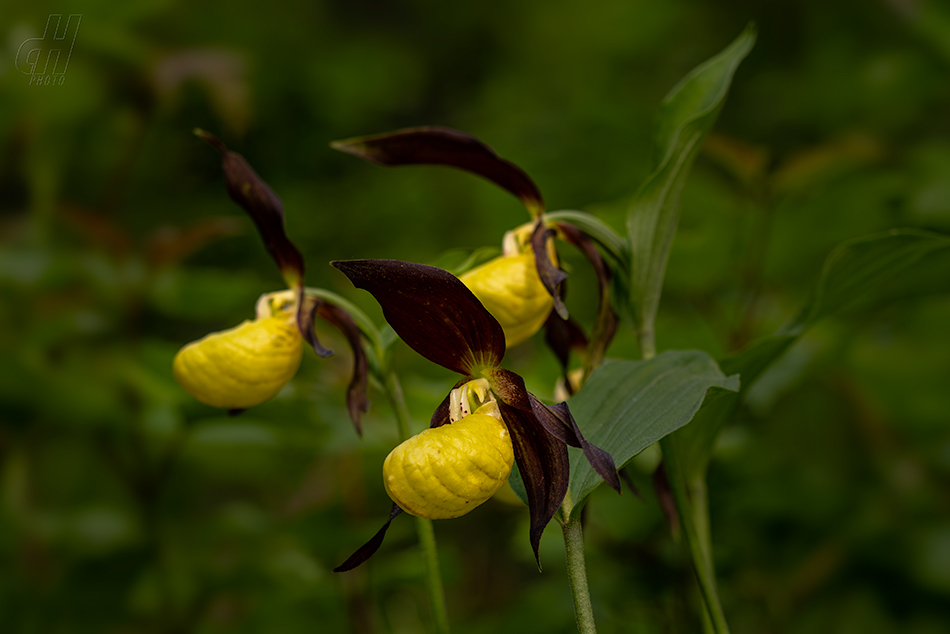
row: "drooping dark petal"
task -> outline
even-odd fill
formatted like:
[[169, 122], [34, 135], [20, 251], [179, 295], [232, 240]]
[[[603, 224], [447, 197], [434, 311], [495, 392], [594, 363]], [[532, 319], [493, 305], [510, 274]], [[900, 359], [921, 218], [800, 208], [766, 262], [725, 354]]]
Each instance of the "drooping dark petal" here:
[[570, 465], [566, 445], [545, 430], [530, 410], [524, 410], [499, 401], [499, 409], [511, 435], [515, 458], [523, 481], [528, 500], [530, 524], [529, 538], [540, 569], [539, 544], [543, 531], [560, 507], [568, 490]]
[[277, 264], [289, 287], [302, 283], [304, 272], [304, 261], [302, 255], [286, 235], [284, 224], [284, 215], [281, 200], [256, 173], [241, 155], [228, 149], [218, 138], [203, 130], [195, 129], [194, 133], [221, 152], [226, 188], [231, 198], [248, 213], [258, 229], [268, 251]]
[[353, 569], [365, 562], [378, 550], [382, 543], [386, 533], [394, 518], [403, 513], [402, 509], [394, 503], [388, 520], [370, 540], [362, 546], [342, 564], [332, 570], [335, 572], [345, 572]]
[[421, 164], [450, 166], [478, 175], [494, 183], [518, 197], [533, 216], [539, 216], [543, 211], [543, 201], [537, 186], [521, 168], [497, 155], [491, 148], [471, 135], [446, 127], [428, 126], [404, 129], [382, 134], [352, 138], [331, 143], [332, 148], [349, 153], [378, 164], [390, 166]]
[[610, 301], [610, 293], [611, 277], [610, 270], [591, 238], [573, 224], [561, 221], [553, 223], [557, 230], [564, 239], [578, 248], [585, 256], [594, 270], [598, 280], [599, 292], [599, 303], [597, 320], [591, 337], [588, 352], [587, 367], [592, 368], [599, 366], [616, 331], [618, 320]]
[[566, 375], [569, 364], [569, 357], [571, 349], [585, 351], [588, 344], [587, 338], [580, 326], [571, 318], [564, 320], [552, 310], [545, 325], [545, 341], [558, 359], [561, 364], [566, 381], [565, 386], [570, 392], [570, 383], [567, 379]]
[[558, 267], [550, 258], [547, 246], [548, 239], [557, 233], [552, 229], [548, 228], [539, 216], [532, 234], [531, 243], [539, 276], [543, 285], [554, 300], [554, 309], [562, 319], [567, 319], [569, 314], [561, 296], [560, 284], [568, 277], [566, 273]]
[[414, 350], [432, 362], [466, 376], [479, 367], [495, 367], [499, 365], [505, 352], [505, 337], [501, 326], [463, 283], [447, 271], [431, 266], [392, 260], [349, 260], [330, 263], [346, 275], [356, 287], [369, 291], [381, 305], [385, 318], [399, 336]]
[[314, 318], [323, 302], [323, 300], [313, 297], [305, 295], [303, 285], [299, 284], [296, 290], [298, 296], [297, 305], [296, 321], [299, 330], [303, 338], [311, 345], [318, 356], [325, 358], [329, 357], [333, 355], [333, 351], [323, 346], [317, 338], [314, 326]]
[[367, 395], [368, 378], [369, 374], [368, 359], [364, 349], [360, 331], [350, 314], [341, 308], [324, 300], [318, 307], [317, 315], [333, 325], [345, 335], [353, 353], [353, 375], [347, 390], [347, 404], [349, 414], [358, 434], [362, 437], [362, 428], [361, 423], [362, 415], [369, 409], [369, 401]]
[[621, 491], [619, 476], [614, 461], [608, 453], [586, 440], [570, 412], [568, 405], [563, 402], [549, 407], [526, 390], [522, 377], [506, 369], [495, 369], [488, 375], [492, 390], [500, 401], [512, 408], [530, 414], [539, 426], [562, 443], [582, 449], [586, 458], [597, 473], [615, 490]]
[[572, 415], [566, 401], [550, 406], [543, 403], [529, 392], [528, 396], [534, 413], [547, 430], [557, 435], [553, 430], [558, 429], [563, 431], [564, 441], [572, 446], [580, 447], [588, 461], [601, 478], [620, 494], [621, 490], [620, 479], [613, 459], [609, 453], [586, 440]]

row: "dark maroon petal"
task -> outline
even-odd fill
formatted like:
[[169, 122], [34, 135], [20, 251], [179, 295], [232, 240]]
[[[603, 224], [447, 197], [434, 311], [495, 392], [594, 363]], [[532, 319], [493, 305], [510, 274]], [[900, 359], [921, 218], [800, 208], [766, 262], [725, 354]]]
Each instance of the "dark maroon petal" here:
[[323, 346], [317, 338], [314, 326], [314, 318], [323, 302], [323, 300], [305, 295], [303, 286], [299, 285], [297, 289], [298, 296], [296, 320], [298, 328], [304, 340], [308, 342], [313, 348], [316, 354], [321, 357], [326, 358], [333, 355], [333, 351]]
[[258, 229], [268, 251], [277, 264], [289, 286], [301, 283], [304, 275], [304, 261], [302, 255], [286, 235], [284, 224], [284, 214], [280, 199], [255, 172], [244, 158], [239, 154], [229, 150], [221, 141], [209, 133], [196, 128], [195, 134], [221, 152], [226, 188], [231, 198], [248, 213]]
[[599, 290], [599, 304], [597, 320], [591, 338], [586, 367], [594, 368], [599, 366], [616, 331], [618, 320], [610, 302], [610, 291], [611, 279], [610, 270], [600, 253], [597, 249], [593, 240], [575, 226], [566, 222], [556, 222], [555, 226], [564, 239], [578, 248], [585, 256], [594, 270], [598, 280]]
[[568, 311], [562, 299], [560, 286], [568, 276], [550, 259], [547, 247], [547, 242], [556, 232], [546, 226], [539, 216], [532, 235], [531, 243], [539, 276], [543, 285], [554, 300], [554, 310], [564, 319], [568, 318]]
[[544, 404], [526, 389], [522, 378], [515, 373], [504, 369], [495, 369], [488, 375], [492, 390], [500, 401], [513, 410], [521, 411], [535, 421], [536, 425], [564, 444], [583, 449], [585, 456], [595, 470], [611, 487], [620, 492], [620, 482], [615, 464], [610, 454], [586, 440], [570, 412], [568, 405], [564, 402], [551, 406]]
[[613, 459], [608, 452], [594, 445], [585, 439], [570, 411], [568, 405], [564, 402], [549, 406], [543, 403], [529, 392], [528, 396], [534, 413], [545, 429], [565, 442], [572, 446], [581, 448], [587, 460], [604, 481], [619, 493], [621, 492], [620, 478]]
[[353, 375], [347, 390], [347, 404], [349, 414], [358, 434], [362, 437], [362, 428], [361, 423], [362, 415], [369, 409], [369, 400], [367, 396], [368, 376], [369, 376], [368, 361], [359, 329], [350, 314], [341, 308], [328, 302], [324, 302], [318, 307], [317, 315], [338, 328], [345, 336], [353, 353]]
[[409, 346], [428, 360], [465, 376], [471, 375], [480, 367], [498, 367], [505, 353], [505, 339], [503, 329], [466, 286], [453, 275], [436, 267], [393, 260], [349, 260], [330, 263], [346, 275], [356, 287], [369, 291], [381, 305], [386, 319], [396, 332]]
[[537, 186], [521, 168], [497, 155], [491, 148], [471, 135], [445, 127], [428, 126], [403, 129], [388, 133], [354, 138], [331, 143], [332, 148], [349, 153], [378, 164], [390, 166], [424, 164], [454, 167], [480, 176], [494, 183], [518, 197], [534, 217], [543, 213], [543, 201]]
[[565, 377], [565, 387], [570, 394], [571, 387], [566, 375], [569, 364], [569, 356], [572, 349], [585, 352], [588, 344], [587, 338], [583, 331], [573, 318], [566, 320], [562, 319], [556, 312], [552, 311], [549, 315], [545, 325], [545, 340], [549, 347], [558, 359], [561, 364]]
[[539, 542], [544, 529], [563, 503], [569, 484], [569, 460], [566, 445], [547, 432], [536, 419], [532, 412], [513, 407], [499, 400], [499, 409], [511, 435], [515, 459], [524, 484], [528, 500], [530, 523], [529, 538], [540, 569]]
[[353, 569], [360, 565], [370, 558], [378, 550], [393, 519], [404, 511], [395, 504], [393, 504], [389, 518], [374, 536], [366, 543], [362, 546], [342, 564], [332, 570], [335, 572], [345, 572]]

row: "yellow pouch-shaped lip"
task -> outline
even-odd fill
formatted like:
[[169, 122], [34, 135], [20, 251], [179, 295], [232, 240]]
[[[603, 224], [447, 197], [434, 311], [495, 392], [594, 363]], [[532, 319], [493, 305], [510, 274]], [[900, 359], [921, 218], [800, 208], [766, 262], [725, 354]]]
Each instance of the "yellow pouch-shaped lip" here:
[[468, 416], [457, 422], [426, 430], [397, 446], [386, 459], [383, 466], [384, 485], [391, 499], [408, 513], [430, 519], [448, 519], [464, 515], [487, 500], [506, 483], [514, 461], [511, 439], [505, 424], [495, 417], [476, 413]]
[[252, 321], [248, 320], [229, 330], [213, 333], [182, 348], [174, 358], [173, 373], [176, 381], [197, 400], [208, 405], [228, 409], [243, 409], [262, 403], [277, 394], [295, 374], [301, 361], [302, 351], [302, 338], [296, 325], [287, 313], [262, 318]]
[[553, 299], [543, 285], [538, 274], [533, 253], [528, 252], [516, 255], [504, 255], [496, 258], [463, 274], [459, 278], [472, 292], [501, 325], [505, 334], [507, 347], [511, 347], [529, 338], [543, 326], [553, 306]]

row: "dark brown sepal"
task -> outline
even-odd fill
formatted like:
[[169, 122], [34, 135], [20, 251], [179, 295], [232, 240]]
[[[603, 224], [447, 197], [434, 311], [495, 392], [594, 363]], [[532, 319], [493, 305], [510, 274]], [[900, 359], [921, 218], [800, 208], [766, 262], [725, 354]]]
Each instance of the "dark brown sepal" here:
[[393, 504], [389, 518], [374, 536], [366, 543], [362, 546], [342, 564], [332, 570], [335, 572], [345, 572], [354, 569], [369, 559], [372, 555], [376, 553], [382, 543], [386, 533], [394, 518], [404, 512], [398, 505]]
[[356, 287], [369, 291], [382, 307], [386, 320], [407, 345], [427, 359], [441, 366], [466, 376], [472, 375], [479, 367], [494, 367], [500, 364], [505, 352], [505, 335], [500, 325], [461, 281], [445, 270], [426, 265], [392, 260], [349, 260], [330, 263], [348, 277]]
[[347, 390], [347, 406], [350, 417], [358, 434], [362, 437], [362, 415], [369, 409], [369, 400], [367, 394], [369, 372], [368, 359], [364, 349], [360, 331], [350, 314], [341, 308], [324, 300], [317, 309], [317, 315], [340, 330], [346, 337], [353, 354], [353, 375]]
[[[586, 351], [588, 344], [587, 338], [583, 331], [573, 318], [566, 320], [562, 319], [556, 312], [552, 311], [549, 315], [544, 328], [546, 342], [561, 364], [563, 373], [567, 382], [567, 369], [569, 366], [570, 352], [573, 348], [582, 352]], [[569, 381], [564, 385], [570, 392], [571, 388]]]
[[533, 413], [499, 401], [499, 409], [511, 436], [515, 458], [527, 493], [530, 521], [529, 538], [540, 569], [539, 544], [544, 529], [560, 508], [568, 489], [570, 465], [566, 445], [546, 431], [537, 420]]
[[245, 159], [239, 154], [229, 150], [218, 138], [203, 130], [195, 129], [194, 134], [214, 147], [221, 153], [226, 188], [231, 198], [248, 213], [258, 229], [268, 251], [277, 264], [286, 282], [290, 286], [302, 283], [304, 272], [304, 261], [302, 255], [286, 235], [284, 224], [284, 213], [280, 199], [256, 173]]
[[565, 402], [550, 406], [543, 403], [527, 390], [521, 377], [515, 373], [505, 369], [495, 369], [490, 374], [489, 380], [492, 390], [501, 402], [513, 410], [519, 410], [529, 415], [535, 424], [562, 443], [582, 449], [585, 456], [597, 473], [615, 490], [621, 491], [619, 476], [614, 462], [610, 454], [586, 440], [583, 435]]
[[561, 295], [561, 284], [568, 278], [567, 274], [551, 261], [547, 246], [548, 239], [557, 234], [554, 230], [547, 227], [539, 216], [532, 234], [531, 243], [540, 280], [554, 301], [554, 309], [562, 319], [568, 319], [569, 315], [568, 311]]
[[330, 143], [332, 148], [349, 153], [378, 164], [390, 166], [407, 165], [439, 165], [457, 168], [480, 176], [494, 183], [518, 197], [533, 216], [539, 216], [543, 211], [543, 202], [539, 189], [526, 173], [515, 164], [499, 157], [494, 150], [473, 136], [450, 128], [434, 126], [427, 126], [404, 129], [382, 134], [353, 138]]
[[612, 457], [609, 453], [586, 440], [572, 415], [566, 402], [562, 402], [554, 405], [546, 405], [529, 392], [528, 395], [533, 411], [538, 419], [547, 430], [560, 438], [569, 445], [581, 448], [587, 460], [604, 481], [620, 494], [621, 492], [620, 478], [616, 466]]
[[314, 350], [317, 355], [323, 358], [329, 357], [333, 355], [333, 351], [321, 345], [315, 333], [314, 319], [317, 313], [324, 301], [321, 299], [305, 295], [303, 286], [301, 284], [296, 290], [298, 296], [297, 305], [296, 322], [302, 337]]
[[598, 280], [599, 292], [599, 302], [597, 318], [588, 349], [588, 356], [587, 365], [592, 368], [599, 366], [614, 335], [618, 324], [618, 319], [611, 305], [610, 298], [611, 273], [602, 256], [596, 247], [594, 241], [578, 228], [568, 222], [557, 222], [553, 224], [561, 236], [580, 250], [592, 266]]

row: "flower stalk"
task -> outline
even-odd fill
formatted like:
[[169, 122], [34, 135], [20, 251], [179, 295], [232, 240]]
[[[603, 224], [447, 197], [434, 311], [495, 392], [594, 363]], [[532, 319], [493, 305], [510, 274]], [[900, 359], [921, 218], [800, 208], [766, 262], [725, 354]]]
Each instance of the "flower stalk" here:
[[[596, 630], [586, 569], [586, 562], [582, 527], [580, 517], [562, 521], [562, 532], [564, 541], [568, 576], [571, 588], [576, 623], [579, 634], [594, 634]], [[570, 492], [568, 492], [562, 507], [563, 516], [569, 518], [572, 505]]]

